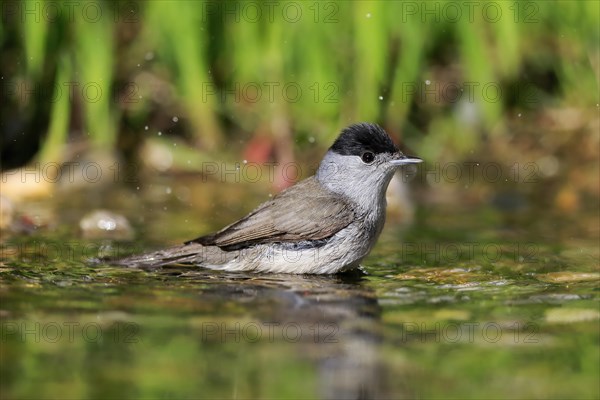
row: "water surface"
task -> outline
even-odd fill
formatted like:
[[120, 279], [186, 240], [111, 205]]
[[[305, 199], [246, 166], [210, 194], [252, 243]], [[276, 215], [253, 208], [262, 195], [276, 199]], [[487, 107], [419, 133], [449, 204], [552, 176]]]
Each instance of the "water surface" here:
[[[485, 203], [476, 208], [431, 206], [417, 208], [416, 220], [409, 229], [389, 222], [374, 252], [364, 262], [364, 272], [335, 276], [263, 275], [215, 272], [181, 265], [148, 272], [88, 262], [92, 257], [136, 252], [180, 242], [231, 222], [260, 201], [259, 188], [241, 197], [237, 188], [225, 188], [211, 195], [190, 188], [194, 201], [182, 202], [174, 196], [156, 196], [165, 188], [158, 183], [143, 193], [117, 187], [102, 195], [59, 196], [54, 201], [36, 205], [51, 214], [48, 225], [29, 235], [4, 235], [1, 269], [1, 397], [8, 398], [429, 398], [598, 398], [599, 355], [598, 266], [599, 257], [597, 215], [589, 214], [553, 221], [533, 215], [514, 220]], [[81, 239], [76, 226], [82, 215], [100, 204], [129, 217], [137, 233], [133, 242]]]

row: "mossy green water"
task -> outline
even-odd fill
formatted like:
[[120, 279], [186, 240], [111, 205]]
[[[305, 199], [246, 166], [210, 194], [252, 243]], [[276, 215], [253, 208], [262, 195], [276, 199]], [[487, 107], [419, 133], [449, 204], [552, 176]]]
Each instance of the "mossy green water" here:
[[[153, 271], [126, 269], [89, 261], [94, 256], [138, 251], [183, 240], [195, 229], [211, 230], [246, 210], [230, 210], [231, 215], [204, 219], [208, 226], [199, 225], [200, 213], [176, 203], [143, 201], [144, 207], [126, 201], [114, 206], [131, 218], [139, 233], [135, 243], [79, 240], [71, 221], [87, 212], [85, 205], [67, 207], [58, 203], [46, 205], [55, 210], [56, 230], [44, 229], [30, 236], [8, 235], [3, 238], [0, 297], [2, 325], [1, 368], [2, 398], [337, 398], [348, 396], [406, 398], [597, 398], [599, 369], [598, 248], [592, 221], [596, 215], [583, 216], [560, 233], [548, 234], [547, 224], [499, 226], [497, 212], [485, 206], [465, 213], [458, 207], [453, 214], [431, 207], [424, 218], [419, 210], [413, 227], [403, 230], [389, 223], [374, 251], [364, 262], [365, 274], [328, 277], [221, 273], [182, 266]], [[255, 202], [252, 195], [241, 205]]]

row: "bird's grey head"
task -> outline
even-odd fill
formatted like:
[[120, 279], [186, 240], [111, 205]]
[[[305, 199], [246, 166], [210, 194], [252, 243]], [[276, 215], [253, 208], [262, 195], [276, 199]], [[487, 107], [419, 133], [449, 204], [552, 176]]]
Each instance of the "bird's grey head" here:
[[408, 157], [401, 153], [389, 136], [380, 126], [368, 123], [359, 123], [348, 127], [343, 130], [328, 151], [319, 166], [316, 176], [317, 180], [326, 188], [349, 198], [365, 208], [369, 208], [384, 201], [387, 188], [391, 179], [398, 168], [403, 165], [421, 162], [421, 159]]

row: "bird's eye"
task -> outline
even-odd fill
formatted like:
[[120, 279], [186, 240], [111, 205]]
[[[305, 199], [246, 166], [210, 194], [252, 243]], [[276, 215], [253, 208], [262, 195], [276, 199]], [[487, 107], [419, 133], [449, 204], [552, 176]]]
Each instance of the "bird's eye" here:
[[367, 151], [362, 154], [361, 158], [364, 163], [369, 164], [373, 162], [375, 158], [375, 154], [369, 151]]

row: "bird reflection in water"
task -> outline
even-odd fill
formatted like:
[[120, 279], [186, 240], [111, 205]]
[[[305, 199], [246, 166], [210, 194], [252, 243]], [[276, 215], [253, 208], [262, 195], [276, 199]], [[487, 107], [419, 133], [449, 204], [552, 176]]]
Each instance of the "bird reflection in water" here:
[[161, 273], [177, 275], [181, 278], [215, 283], [204, 287], [201, 294], [203, 301], [214, 302], [233, 301], [251, 310], [251, 318], [261, 321], [271, 327], [295, 327], [292, 334], [297, 336], [298, 330], [303, 333], [301, 338], [295, 343], [299, 360], [308, 360], [315, 363], [318, 376], [318, 395], [323, 398], [337, 399], [350, 398], [373, 398], [385, 396], [385, 374], [381, 365], [379, 345], [381, 338], [380, 316], [381, 310], [374, 292], [368, 287], [362, 271], [328, 276], [277, 274], [261, 275], [241, 273], [216, 273], [205, 270], [184, 270], [164, 268]]

